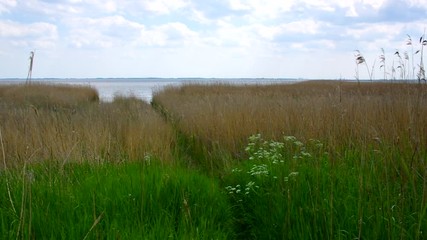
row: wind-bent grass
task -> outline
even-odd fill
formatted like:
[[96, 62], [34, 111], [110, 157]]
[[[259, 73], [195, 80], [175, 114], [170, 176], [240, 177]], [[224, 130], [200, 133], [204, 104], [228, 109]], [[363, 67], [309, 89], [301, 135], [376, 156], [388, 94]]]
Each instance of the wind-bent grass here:
[[171, 127], [156, 113], [152, 109], [149, 104], [135, 98], [128, 98], [118, 97], [111, 103], [98, 102], [95, 90], [84, 87], [33, 85], [3, 87], [0, 93], [1, 104], [0, 111], [0, 119], [7, 165], [21, 165], [25, 162], [58, 161], [63, 164], [67, 162], [78, 162], [133, 161], [142, 159], [147, 155], [153, 155], [166, 162], [172, 160], [172, 152], [171, 147], [174, 141], [174, 134]]

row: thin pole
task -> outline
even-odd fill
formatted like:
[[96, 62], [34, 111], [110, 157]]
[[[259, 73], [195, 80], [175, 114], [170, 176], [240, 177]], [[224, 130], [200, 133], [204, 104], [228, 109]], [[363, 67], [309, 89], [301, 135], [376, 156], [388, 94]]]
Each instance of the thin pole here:
[[26, 84], [30, 84], [31, 83], [32, 73], [33, 64], [34, 58], [34, 51], [31, 51], [30, 54], [29, 61], [30, 59], [30, 64], [28, 73], [26, 81]]

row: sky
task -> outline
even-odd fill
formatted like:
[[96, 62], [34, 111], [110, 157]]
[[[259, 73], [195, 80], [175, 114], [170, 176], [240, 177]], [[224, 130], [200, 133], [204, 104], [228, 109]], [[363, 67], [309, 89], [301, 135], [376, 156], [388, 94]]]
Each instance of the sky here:
[[[30, 51], [35, 51], [34, 63], [32, 74], [33, 78], [72, 78], [147, 77], [184, 78], [188, 77], [221, 78], [294, 78], [317, 79], [355, 79], [357, 71], [360, 78], [369, 78], [368, 69], [372, 72], [372, 78], [383, 78], [386, 69], [386, 78], [399, 76], [397, 66], [404, 64], [407, 74], [421, 61], [421, 53], [415, 54], [421, 47], [419, 40], [427, 27], [427, 0], [128, 0], [0, 0], [0, 78], [25, 78], [28, 72]], [[357, 65], [355, 59], [358, 49], [367, 62]], [[379, 60], [384, 48], [385, 62]], [[408, 35], [412, 38], [412, 45], [407, 45]], [[400, 52], [401, 60], [395, 53]], [[393, 74], [393, 65], [397, 73]]]

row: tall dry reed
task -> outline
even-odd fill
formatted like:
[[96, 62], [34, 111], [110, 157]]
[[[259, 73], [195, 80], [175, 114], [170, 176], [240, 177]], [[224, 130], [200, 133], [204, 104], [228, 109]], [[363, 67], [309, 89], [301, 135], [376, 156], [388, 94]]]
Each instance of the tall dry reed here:
[[156, 157], [165, 161], [171, 161], [171, 144], [173, 144], [173, 133], [171, 127], [164, 122], [162, 118], [153, 111], [148, 103], [134, 98], [117, 97], [112, 103], [99, 102], [97, 92], [89, 87], [63, 86], [53, 86], [32, 84], [25, 86], [4, 86], [0, 88], [0, 126], [3, 138], [6, 161], [8, 165], [22, 164], [24, 162], [53, 161], [63, 164], [70, 162], [78, 162], [129, 161], [142, 160], [147, 156]]
[[51, 84], [51, 85], [35, 82], [30, 85], [26, 84], [10, 85], [0, 85], [0, 98], [4, 104], [12, 105], [18, 107], [25, 105], [31, 105], [37, 107], [49, 108], [62, 107], [74, 107], [89, 102], [99, 102], [99, 97], [97, 91], [90, 87], [85, 86], [73, 87], [69, 85], [61, 84]]
[[309, 81], [293, 84], [255, 85], [239, 86], [224, 84], [189, 84], [181, 86], [169, 87], [154, 94], [153, 102], [161, 106], [168, 115], [176, 122], [179, 129], [189, 136], [195, 136], [203, 143], [209, 146], [219, 147], [235, 154], [239, 154], [250, 135], [260, 133], [267, 138], [278, 138], [284, 135], [291, 135], [303, 140], [317, 139], [327, 144], [333, 150], [357, 148], [374, 148], [380, 145], [400, 149], [409, 148], [426, 151], [427, 142], [427, 86], [414, 84], [400, 83], [360, 83], [337, 81]]

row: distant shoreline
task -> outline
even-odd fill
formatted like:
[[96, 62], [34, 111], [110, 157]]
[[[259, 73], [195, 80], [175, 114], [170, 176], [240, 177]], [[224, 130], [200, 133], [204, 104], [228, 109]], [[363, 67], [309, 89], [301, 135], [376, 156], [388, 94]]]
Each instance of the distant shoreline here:
[[[122, 79], [135, 80], [188, 80], [277, 80], [294, 81], [315, 80], [317, 79], [295, 78], [277, 78], [259, 77], [255, 78], [245, 77], [240, 78], [236, 77], [237, 78], [229, 77], [225, 78], [205, 77], [93, 77], [83, 78], [85, 77], [79, 78], [71, 78], [63, 77], [65, 78], [55, 77], [49, 77], [45, 78], [32, 78], [33, 81], [37, 81], [39, 80], [43, 81], [48, 80], [118, 80]], [[0, 81], [8, 80], [25, 81], [27, 78], [0, 78]], [[318, 79], [321, 80], [338, 80], [336, 79]]]

